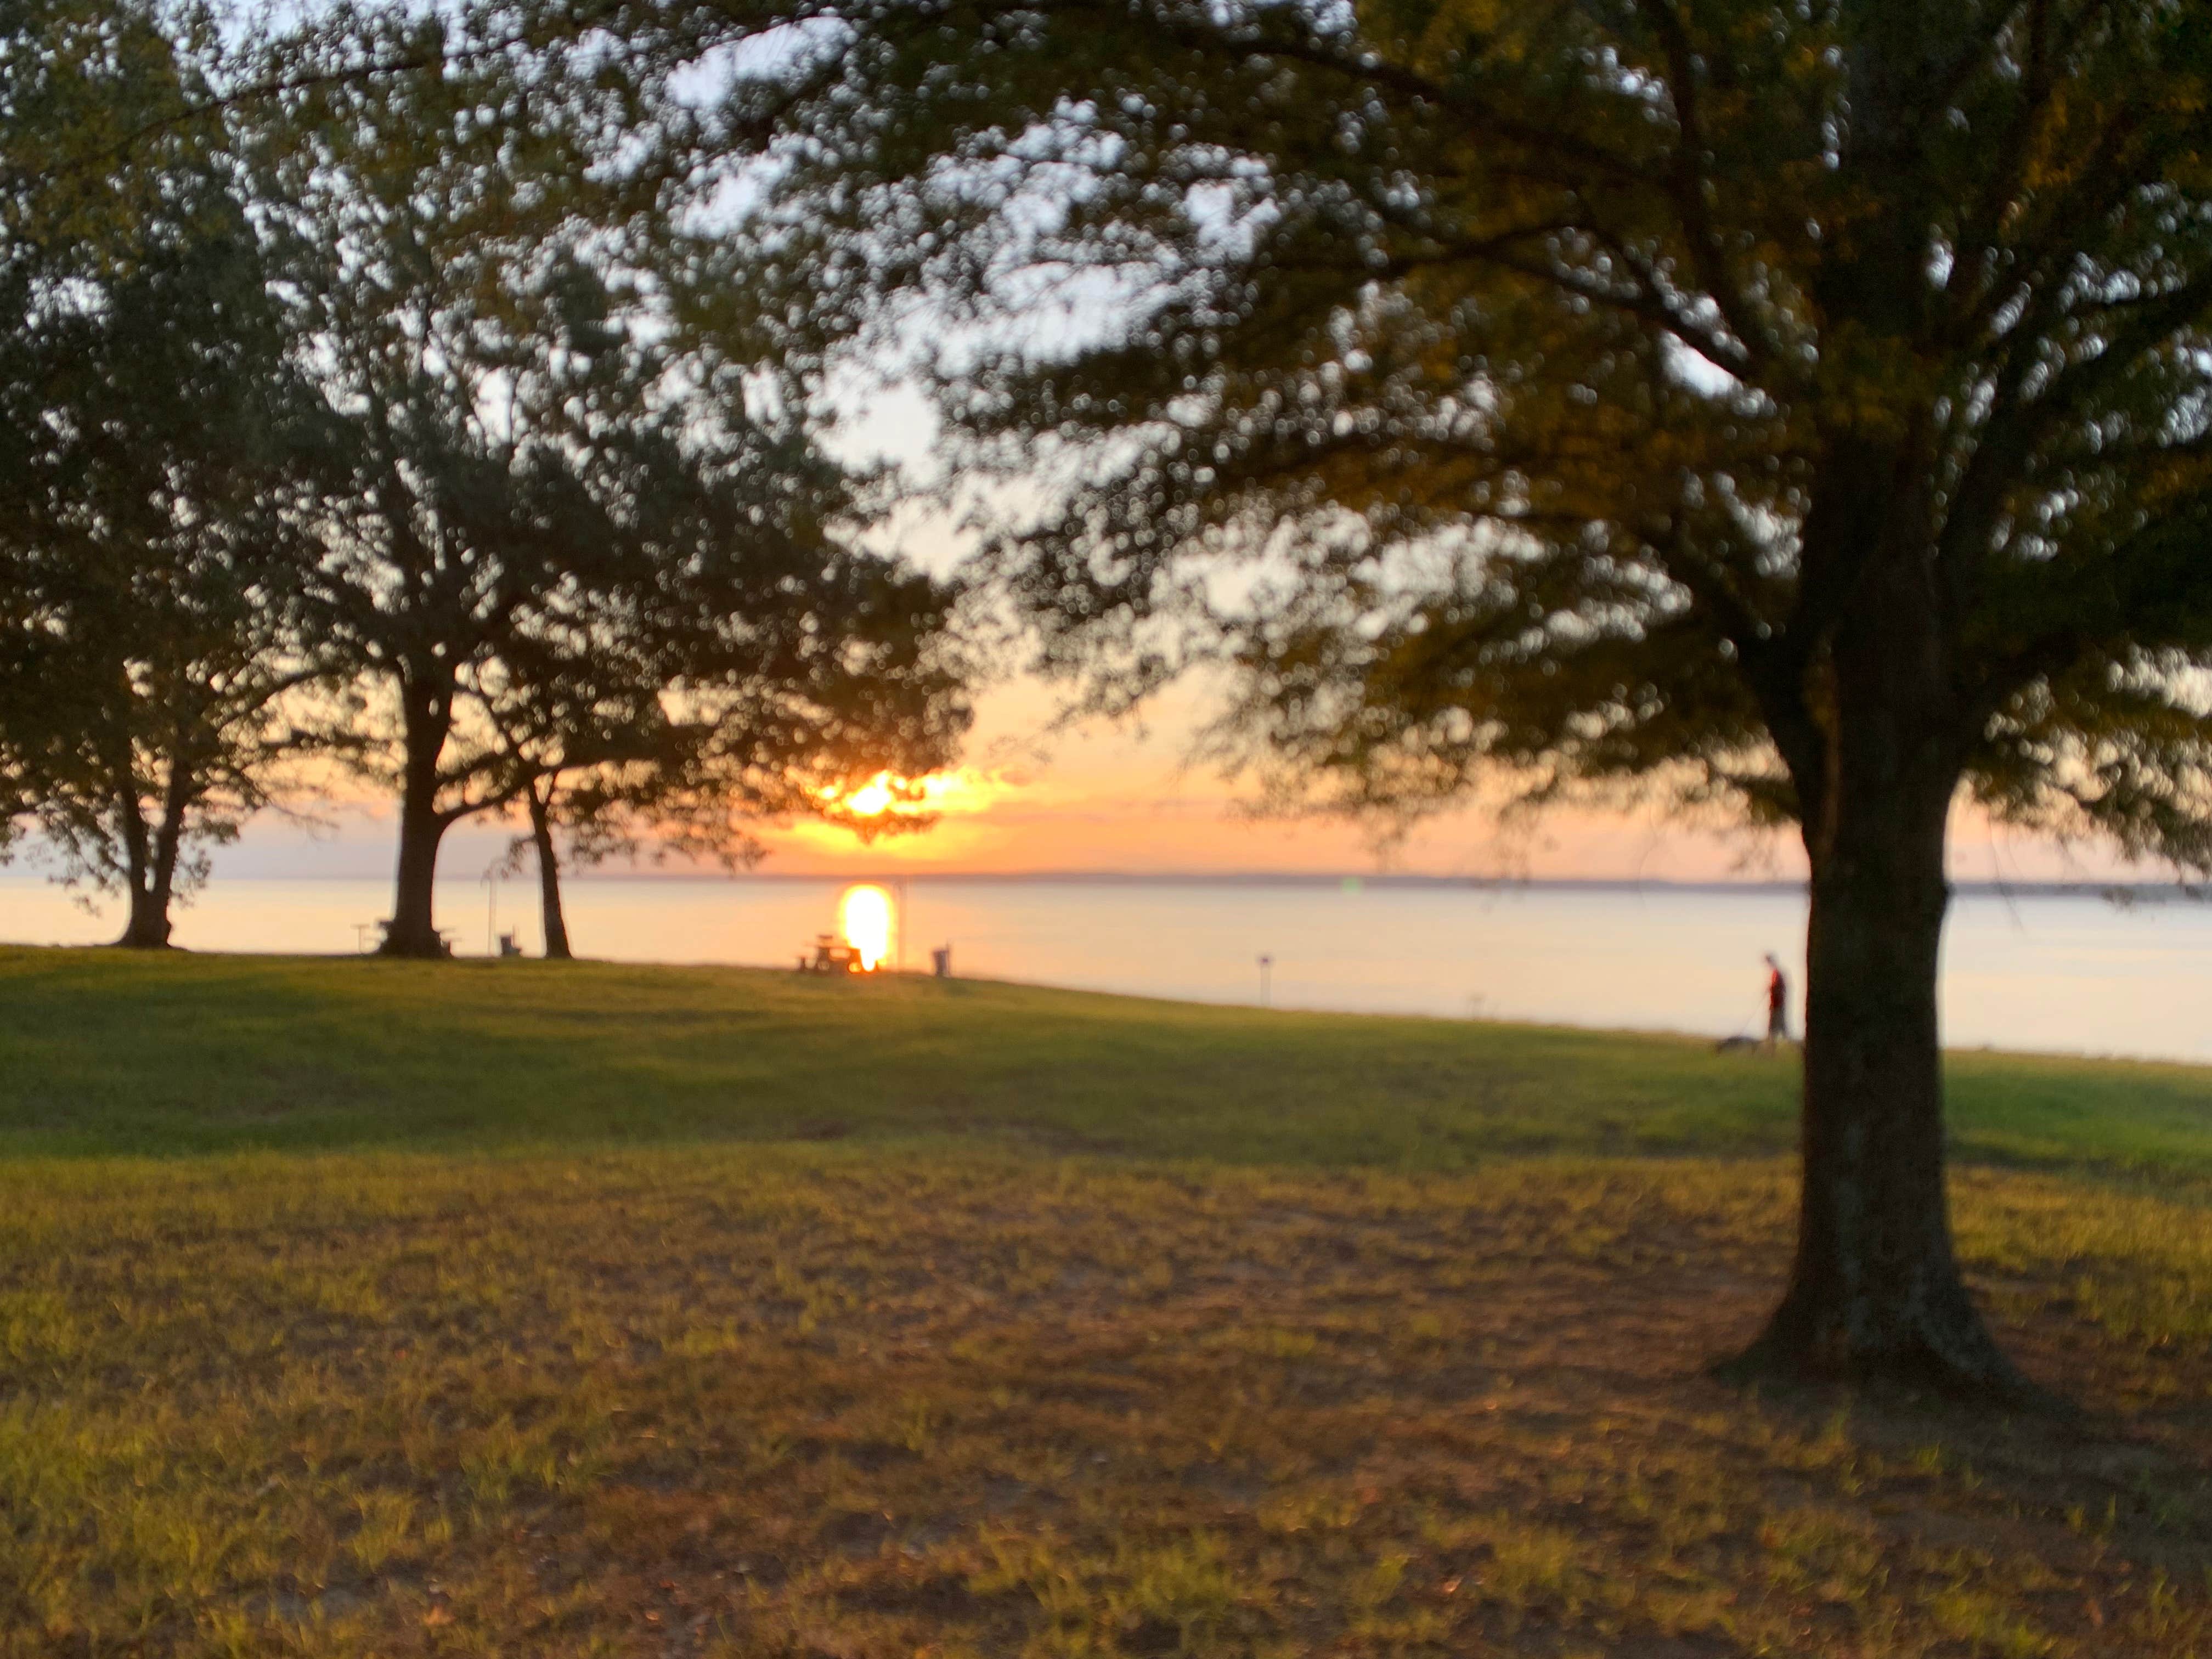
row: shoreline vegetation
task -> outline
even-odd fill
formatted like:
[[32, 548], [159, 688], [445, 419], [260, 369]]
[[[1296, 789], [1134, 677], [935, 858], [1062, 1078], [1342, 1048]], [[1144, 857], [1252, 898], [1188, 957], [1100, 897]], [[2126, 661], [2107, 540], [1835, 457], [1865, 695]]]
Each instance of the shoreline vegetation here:
[[775, 971], [0, 948], [0, 1654], [1073, 1655], [2156, 1656], [2212, 1650], [2212, 1069], [1960, 1052], [1949, 1057], [1954, 1198], [1967, 1280], [2010, 1352], [2081, 1411], [2057, 1429], [1887, 1390], [1732, 1389], [1703, 1369], [1757, 1328], [1787, 1266], [1796, 1066], [1684, 1038], [1191, 1005], [913, 975], [854, 982]]

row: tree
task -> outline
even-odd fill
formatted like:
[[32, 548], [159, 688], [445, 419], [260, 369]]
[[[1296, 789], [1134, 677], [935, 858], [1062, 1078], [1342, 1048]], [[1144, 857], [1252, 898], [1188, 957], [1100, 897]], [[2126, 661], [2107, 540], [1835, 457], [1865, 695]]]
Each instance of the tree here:
[[1744, 1364], [2014, 1393], [2022, 1386], [1963, 1287], [1948, 1225], [1936, 987], [1948, 820], [1963, 792], [1995, 813], [2203, 867], [2212, 859], [2203, 670], [2212, 659], [2212, 164], [2203, 127], [2212, 31], [2184, 0], [1962, 0], [1952, 6], [1656, 0], [1509, 8], [1472, 0], [846, 3], [828, 17], [770, 4], [722, 8], [730, 32], [767, 37], [722, 112], [733, 132], [768, 125], [782, 207], [755, 216], [733, 259], [775, 257], [796, 281], [746, 313], [773, 327], [785, 306], [815, 351], [933, 292], [957, 319], [946, 401], [975, 447], [1064, 486], [998, 553], [1043, 633], [1045, 662], [1124, 693], [1207, 655], [1242, 675], [1228, 730], [1296, 787], [1353, 810], [1416, 810], [1504, 775], [1534, 800], [1635, 787], [1798, 827], [1810, 866], [1802, 1212], [1790, 1288]]
[[430, 71], [380, 78], [295, 76], [307, 89], [282, 100], [257, 136], [274, 232], [298, 273], [292, 319], [295, 361], [320, 384], [333, 417], [311, 531], [321, 548], [305, 583], [307, 631], [356, 676], [362, 707], [340, 711], [332, 741], [351, 738], [356, 763], [399, 796], [398, 856], [386, 952], [422, 956], [442, 951], [431, 908], [438, 847], [453, 823], [507, 805], [528, 781], [500, 724], [505, 705], [528, 695], [515, 670], [525, 656], [557, 661], [586, 640], [596, 604], [617, 564], [609, 451], [650, 376], [641, 353], [610, 320], [613, 297], [586, 256], [598, 205], [578, 128], [592, 112], [554, 62], [540, 81], [501, 59], [447, 60], [440, 20], [370, 16], [291, 47], [342, 64], [389, 53], [430, 61]]
[[[802, 482], [799, 501], [838, 501], [845, 479], [809, 448], [796, 447], [769, 466], [749, 469], [732, 495], [691, 540], [693, 556], [665, 562], [654, 604], [608, 633], [628, 649], [585, 659], [599, 688], [625, 676], [643, 691], [617, 723], [586, 712], [592, 695], [538, 693], [539, 732], [511, 737], [529, 779], [522, 795], [528, 830], [509, 851], [516, 868], [526, 848], [538, 875], [546, 956], [571, 955], [558, 878], [561, 866], [648, 855], [750, 868], [766, 854], [759, 826], [802, 817], [839, 824], [864, 839], [926, 828], [933, 820], [911, 781], [952, 763], [970, 719], [957, 587], [823, 536], [812, 518], [761, 510], [757, 488], [763, 479]], [[865, 799], [865, 786], [881, 778], [881, 803]]]
[[191, 98], [175, 37], [153, 6], [128, 0], [15, 0], [0, 17], [0, 260], [15, 267], [27, 256], [71, 246], [80, 257], [100, 258], [111, 236], [127, 236], [154, 206], [154, 173], [125, 165], [135, 139], [158, 131], [167, 137]]
[[[298, 402], [283, 370], [258, 249], [215, 123], [177, 124], [118, 160], [91, 216], [43, 216], [18, 197], [0, 261], [15, 325], [0, 343], [0, 426], [13, 453], [0, 519], [0, 747], [16, 814], [29, 820], [70, 879], [127, 896], [125, 945], [166, 945], [172, 901], [205, 877], [204, 845], [226, 839], [268, 798], [270, 776], [285, 746], [276, 703], [301, 677], [283, 627], [289, 550], [268, 502], [278, 483], [279, 429]], [[39, 84], [11, 86], [8, 103], [98, 111], [114, 125], [144, 126], [189, 102], [199, 87], [197, 69], [146, 15], [124, 11], [103, 35], [104, 52], [71, 56], [73, 14], [11, 38], [7, 71]]]
[[742, 870], [765, 856], [758, 826], [801, 817], [839, 823], [866, 837], [927, 825], [913, 787], [890, 787], [884, 811], [856, 810], [852, 798], [870, 779], [918, 777], [951, 763], [970, 719], [957, 587], [826, 535], [820, 510], [850, 510], [849, 479], [795, 432], [744, 453], [733, 471], [702, 477], [690, 456], [634, 494], [660, 514], [635, 580], [606, 591], [590, 647], [543, 654], [520, 642], [510, 694], [488, 704], [529, 829], [509, 848], [511, 869], [528, 853], [538, 876], [546, 956], [571, 955], [558, 878], [562, 865], [675, 856]]
[[[586, 852], [678, 805], [695, 830], [708, 812], [800, 799], [805, 782], [836, 784], [860, 764], [937, 764], [966, 719], [942, 636], [949, 593], [857, 548], [841, 526], [855, 517], [853, 482], [813, 449], [797, 393], [763, 370], [702, 346], [681, 327], [687, 244], [657, 237], [654, 179], [624, 170], [620, 90], [591, 62], [573, 76], [557, 43], [540, 53], [443, 61], [436, 74], [340, 81], [302, 98], [268, 146], [282, 221], [303, 259], [298, 357], [322, 382], [337, 421], [307, 611], [313, 635], [363, 676], [382, 734], [362, 757], [400, 796], [398, 862], [387, 953], [439, 954], [431, 899], [439, 842], [453, 823], [525, 803], [536, 825], [550, 946], [563, 945], [552, 826], [565, 815]], [[370, 18], [374, 50], [343, 45], [340, 58], [436, 54], [436, 21]]]
[[[120, 137], [178, 106], [184, 93], [172, 43], [145, 7], [92, 4], [86, 0], [27, 0], [0, 15], [0, 301], [9, 322], [0, 343], [0, 523], [19, 544], [51, 504], [40, 474], [53, 447], [48, 414], [56, 378], [67, 363], [55, 356], [50, 327], [58, 311], [113, 269], [118, 240], [127, 241], [152, 204], [146, 196], [162, 170], [106, 166]], [[8, 805], [20, 806], [25, 799], [19, 754], [9, 760]], [[7, 592], [10, 626], [21, 629], [27, 611], [23, 594]], [[21, 726], [26, 708], [0, 708], [0, 734]]]

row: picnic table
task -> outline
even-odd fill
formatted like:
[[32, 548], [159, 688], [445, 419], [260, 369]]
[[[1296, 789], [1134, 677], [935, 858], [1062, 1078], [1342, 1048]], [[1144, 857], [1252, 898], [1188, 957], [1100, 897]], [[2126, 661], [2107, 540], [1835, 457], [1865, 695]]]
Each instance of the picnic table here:
[[825, 933], [817, 936], [811, 957], [804, 952], [798, 957], [798, 971], [826, 974], [848, 973], [858, 974], [873, 971], [866, 966], [859, 948], [840, 939], [834, 934]]

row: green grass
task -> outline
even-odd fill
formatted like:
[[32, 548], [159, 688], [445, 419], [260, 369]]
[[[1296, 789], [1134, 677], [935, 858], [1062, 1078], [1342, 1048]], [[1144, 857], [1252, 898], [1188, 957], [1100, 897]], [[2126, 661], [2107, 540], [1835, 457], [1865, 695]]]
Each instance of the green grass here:
[[1700, 1367], [1754, 1329], [1787, 1259], [1794, 1126], [1789, 1063], [1662, 1037], [1212, 1009], [966, 982], [833, 983], [744, 971], [167, 957], [0, 951], [0, 1656], [1426, 1655], [2212, 1657], [2212, 1073], [1975, 1054], [1953, 1060], [1959, 1243], [1977, 1292], [2028, 1370], [2083, 1403], [2079, 1422], [2008, 1419], [1899, 1397], [1731, 1390]]
[[[961, 1138], [1024, 1148], [1243, 1164], [1453, 1170], [1500, 1156], [1534, 1153], [1757, 1155], [1795, 1144], [1795, 1064], [1786, 1056], [1718, 1053], [1696, 1040], [1471, 1022], [1263, 1012], [912, 976], [861, 982], [755, 970], [527, 963], [418, 964], [356, 958], [130, 957], [111, 951], [0, 951], [0, 1154], [173, 1155], [238, 1150], [489, 1150], [734, 1139]], [[1951, 1116], [1957, 1153], [1968, 1160], [2212, 1176], [2212, 1070], [1978, 1053], [1952, 1057]]]

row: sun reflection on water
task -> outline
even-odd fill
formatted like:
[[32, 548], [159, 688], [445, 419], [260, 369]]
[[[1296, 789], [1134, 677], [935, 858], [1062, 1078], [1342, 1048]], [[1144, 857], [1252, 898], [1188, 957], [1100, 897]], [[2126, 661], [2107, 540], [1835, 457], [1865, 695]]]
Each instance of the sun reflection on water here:
[[842, 896], [839, 909], [840, 932], [859, 954], [864, 971], [873, 971], [889, 957], [892, 938], [893, 910], [890, 895], [881, 886], [867, 884], [851, 886]]

